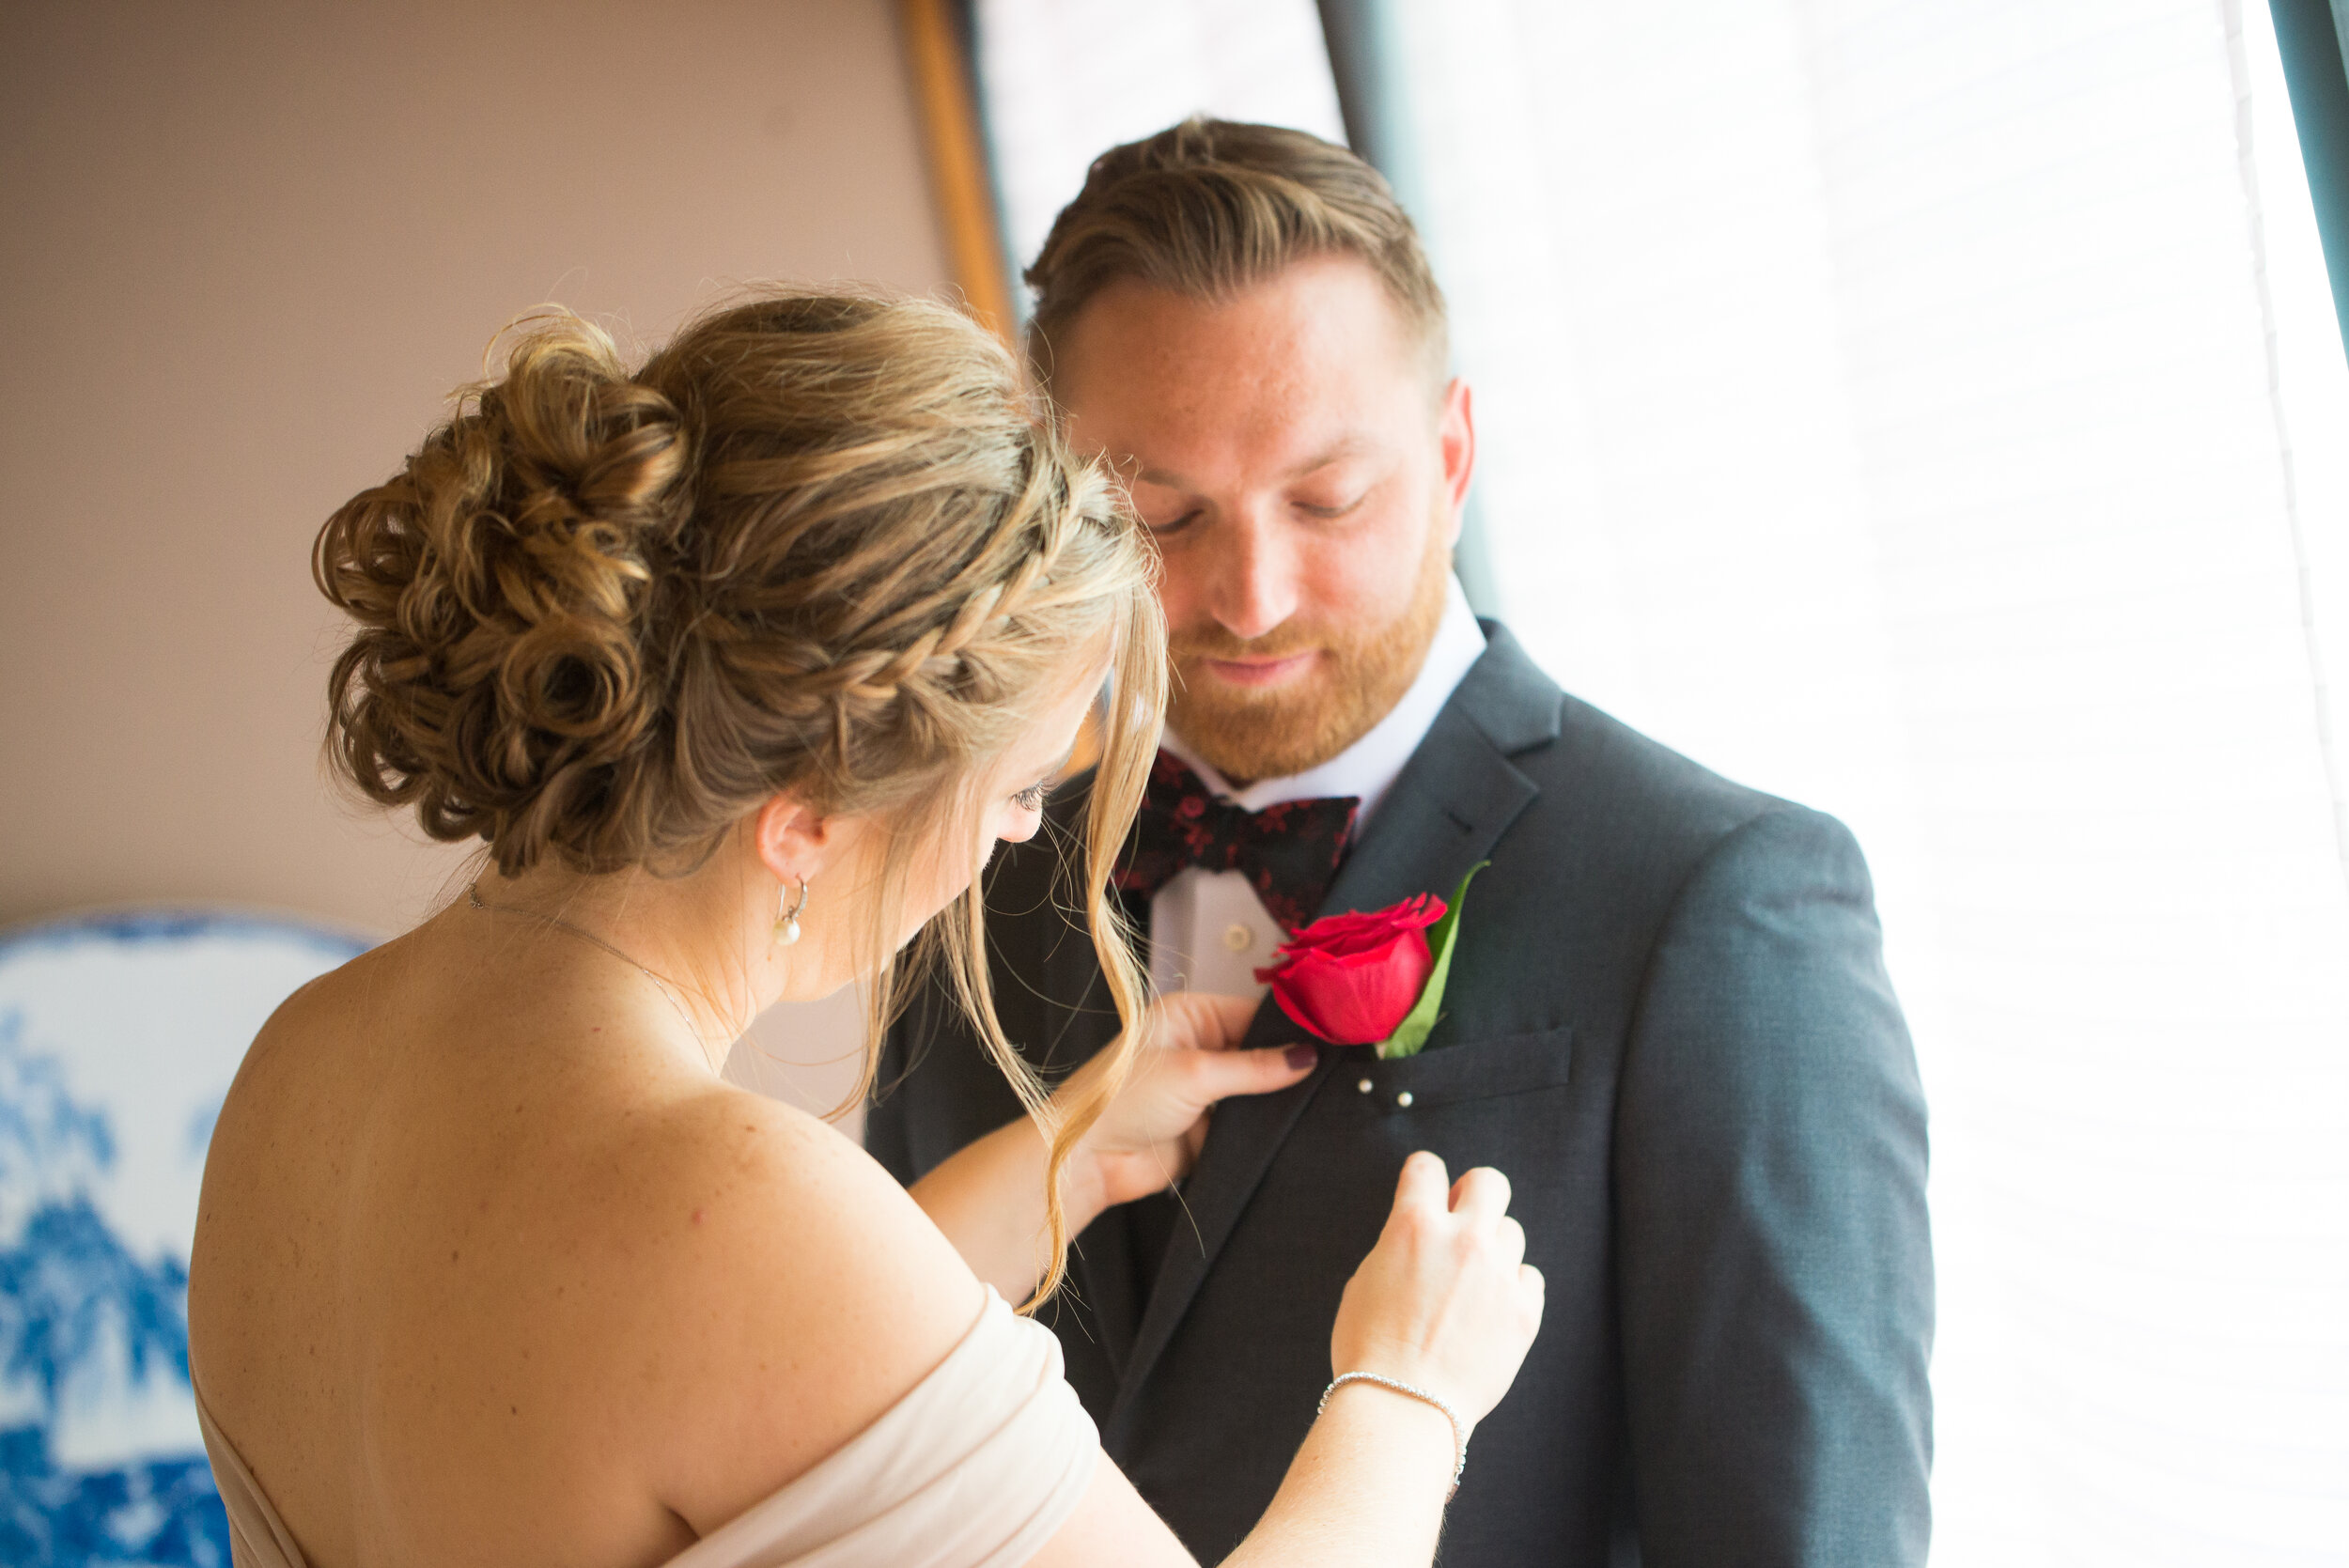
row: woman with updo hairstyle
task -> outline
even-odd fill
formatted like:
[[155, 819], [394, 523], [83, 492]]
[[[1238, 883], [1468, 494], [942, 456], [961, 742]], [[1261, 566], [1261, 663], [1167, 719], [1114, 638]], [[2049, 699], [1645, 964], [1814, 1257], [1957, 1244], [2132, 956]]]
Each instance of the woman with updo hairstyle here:
[[[496, 379], [469, 389], [394, 475], [341, 506], [317, 538], [316, 581], [356, 627], [331, 673], [328, 756], [350, 786], [448, 842], [480, 841], [477, 875], [424, 924], [296, 992], [256, 1039], [220, 1114], [209, 1155], [189, 1287], [191, 1370], [239, 1568], [479, 1563], [618, 1568], [967, 1568], [1192, 1560], [1107, 1459], [1033, 1311], [1060, 1286], [1068, 1239], [1106, 1207], [1162, 1188], [1188, 1170], [1218, 1098], [1283, 1090], [1308, 1075], [1312, 1054], [1238, 1049], [1252, 1002], [1184, 994], [1151, 1002], [1108, 887], [1157, 743], [1167, 677], [1150, 547], [1108, 474], [1067, 451], [1003, 345], [944, 305], [847, 292], [773, 291], [708, 314], [633, 370], [596, 328], [560, 312], [523, 323]], [[1466, 1430], [1506, 1390], [1539, 1320], [1540, 1288], [1493, 1172], [1447, 1190], [1440, 1163], [1416, 1156], [1333, 1328], [1333, 1360], [1439, 1398], [1332, 1396], [1237, 1564], [1427, 1564]], [[722, 1081], [725, 1053], [760, 1010], [863, 983], [870, 1001], [865, 1063], [911, 970], [938, 961], [1029, 1112], [904, 1190], [827, 1123]], [[994, 1021], [979, 878], [992, 846], [1031, 836], [1084, 730], [1096, 753], [1074, 879], [1124, 1032], [1084, 1068], [1048, 1085]]]

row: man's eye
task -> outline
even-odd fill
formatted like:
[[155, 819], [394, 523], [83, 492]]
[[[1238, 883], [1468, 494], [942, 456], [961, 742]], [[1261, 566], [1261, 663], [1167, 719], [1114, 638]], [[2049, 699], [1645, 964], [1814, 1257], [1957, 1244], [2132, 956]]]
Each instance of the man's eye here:
[[1154, 535], [1162, 536], [1184, 530], [1201, 516], [1201, 512], [1194, 507], [1167, 521], [1151, 521], [1145, 519], [1145, 524]]
[[1357, 508], [1367, 496], [1367, 491], [1346, 499], [1299, 499], [1296, 504], [1299, 510], [1313, 517], [1323, 519], [1333, 519], [1346, 516]]

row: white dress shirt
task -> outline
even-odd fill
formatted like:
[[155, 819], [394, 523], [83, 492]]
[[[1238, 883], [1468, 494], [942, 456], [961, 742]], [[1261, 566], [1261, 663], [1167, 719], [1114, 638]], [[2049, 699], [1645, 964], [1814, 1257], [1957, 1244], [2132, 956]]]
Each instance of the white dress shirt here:
[[[1162, 747], [1193, 768], [1215, 795], [1254, 813], [1292, 800], [1354, 796], [1361, 801], [1354, 832], [1359, 836], [1467, 671], [1486, 650], [1486, 641], [1455, 578], [1448, 582], [1444, 612], [1420, 673], [1392, 710], [1358, 740], [1331, 760], [1295, 776], [1258, 781], [1237, 791], [1170, 728], [1162, 735]], [[1268, 988], [1253, 980], [1252, 970], [1268, 965], [1285, 934], [1266, 909], [1245, 875], [1236, 870], [1211, 873], [1195, 867], [1181, 871], [1153, 896], [1150, 908], [1150, 970], [1159, 992], [1191, 989], [1254, 997]]]

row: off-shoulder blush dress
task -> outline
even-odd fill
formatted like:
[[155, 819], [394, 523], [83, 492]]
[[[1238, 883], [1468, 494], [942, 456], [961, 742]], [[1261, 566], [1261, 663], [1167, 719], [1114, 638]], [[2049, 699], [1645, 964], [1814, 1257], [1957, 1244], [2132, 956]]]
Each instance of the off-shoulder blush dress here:
[[[1077, 1508], [1099, 1456], [1097, 1430], [1064, 1378], [1059, 1341], [1050, 1330], [1013, 1312], [990, 1287], [977, 1323], [942, 1363], [865, 1430], [789, 1483], [668, 1561], [664, 1568], [1015, 1568], [1032, 1557]], [[310, 1568], [310, 1564], [239, 1452], [213, 1421], [197, 1387], [200, 1428], [228, 1515], [235, 1568]]]

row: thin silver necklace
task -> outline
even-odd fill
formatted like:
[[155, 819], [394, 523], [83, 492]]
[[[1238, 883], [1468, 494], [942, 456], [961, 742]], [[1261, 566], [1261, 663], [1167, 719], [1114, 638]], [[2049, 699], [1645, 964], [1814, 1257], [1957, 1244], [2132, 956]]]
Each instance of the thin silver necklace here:
[[568, 920], [511, 905], [488, 903], [479, 897], [477, 879], [467, 884], [465, 891], [469, 907], [480, 911], [505, 913], [533, 920], [583, 939], [630, 965], [654, 981], [663, 996], [697, 1041], [701, 1032], [679, 998], [683, 987], [637, 960], [613, 943]]

